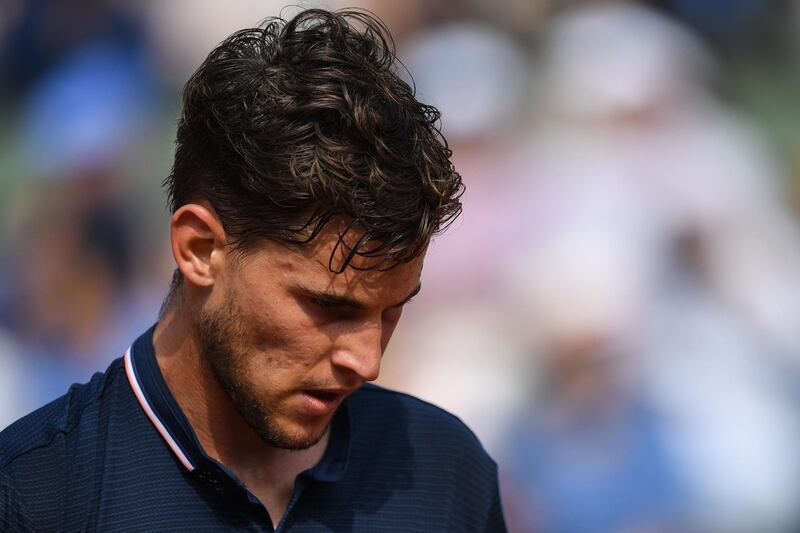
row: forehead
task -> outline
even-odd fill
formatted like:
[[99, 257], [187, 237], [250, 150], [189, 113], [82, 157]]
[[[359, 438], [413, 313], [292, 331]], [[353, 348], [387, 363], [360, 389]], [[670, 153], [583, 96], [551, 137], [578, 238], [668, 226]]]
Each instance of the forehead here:
[[381, 259], [355, 256], [348, 267], [341, 274], [331, 270], [331, 265], [335, 270], [350, 247], [361, 237], [355, 230], [345, 235], [343, 243], [339, 243], [339, 228], [333, 224], [325, 227], [309, 244], [295, 245], [266, 240], [253, 248], [243, 260], [243, 269], [251, 275], [255, 275], [263, 279], [266, 275], [273, 281], [285, 285], [300, 285], [320, 291], [333, 291], [341, 295], [358, 296], [360, 300], [404, 297], [419, 285], [424, 258], [424, 254], [410, 261], [399, 264], [385, 271], [375, 268]]

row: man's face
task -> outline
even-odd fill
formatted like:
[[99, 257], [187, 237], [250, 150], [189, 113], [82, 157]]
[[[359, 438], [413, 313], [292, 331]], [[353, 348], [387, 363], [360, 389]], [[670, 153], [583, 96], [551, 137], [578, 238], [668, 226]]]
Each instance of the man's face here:
[[337, 231], [332, 228], [323, 231], [309, 246], [293, 247], [268, 241], [238, 261], [229, 263], [195, 321], [196, 334], [203, 352], [221, 385], [237, 410], [262, 439], [272, 446], [291, 449], [306, 449], [320, 440], [342, 400], [365, 382], [378, 378], [381, 358], [402, 312], [403, 304], [418, 291], [423, 257], [386, 271], [349, 269], [338, 275], [329, 270], [328, 261], [337, 238]]

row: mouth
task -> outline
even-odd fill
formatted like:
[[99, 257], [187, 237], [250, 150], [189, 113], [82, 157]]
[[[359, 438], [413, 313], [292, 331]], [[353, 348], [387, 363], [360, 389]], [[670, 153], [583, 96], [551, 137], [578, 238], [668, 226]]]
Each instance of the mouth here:
[[352, 391], [348, 390], [309, 389], [301, 391], [304, 398], [306, 410], [316, 415], [325, 415], [333, 412]]

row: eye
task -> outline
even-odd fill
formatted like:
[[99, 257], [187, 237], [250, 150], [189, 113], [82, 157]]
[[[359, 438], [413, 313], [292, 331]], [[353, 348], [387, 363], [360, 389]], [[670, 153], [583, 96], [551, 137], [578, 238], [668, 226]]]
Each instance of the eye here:
[[329, 310], [341, 307], [341, 303], [325, 299], [317, 298], [313, 298], [312, 301], [318, 308]]
[[355, 317], [356, 311], [350, 306], [341, 302], [324, 298], [313, 297], [308, 300], [310, 301], [312, 312], [322, 320], [327, 322], [332, 321], [338, 321], [349, 320]]

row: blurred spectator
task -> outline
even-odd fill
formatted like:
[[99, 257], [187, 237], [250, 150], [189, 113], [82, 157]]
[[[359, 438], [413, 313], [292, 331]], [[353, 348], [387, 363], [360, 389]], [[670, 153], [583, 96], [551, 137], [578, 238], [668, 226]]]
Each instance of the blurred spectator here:
[[[452, 23], [446, 26], [416, 34], [401, 50], [404, 63], [411, 73], [420, 99], [441, 109], [443, 130], [453, 151], [453, 160], [465, 183], [464, 212], [449, 231], [447, 237], [433, 242], [426, 258], [425, 279], [429, 283], [423, 298], [444, 303], [486, 297], [497, 291], [496, 263], [512, 252], [511, 239], [520, 217], [513, 194], [527, 161], [521, 151], [523, 144], [520, 128], [525, 118], [519, 111], [525, 108], [528, 89], [528, 66], [522, 52], [512, 39], [489, 26], [473, 23]], [[499, 210], [498, 206], [510, 206], [508, 210]]]
[[[16, 228], [6, 244], [15, 254], [8, 271], [18, 282], [6, 290], [5, 302], [13, 302], [14, 310], [2, 314], [19, 342], [19, 350], [26, 355], [23, 367], [27, 390], [37, 405], [61, 395], [72, 382], [83, 381], [124, 350], [125, 344], [151, 321], [157, 305], [141, 303], [144, 295], [133, 292], [131, 269], [137, 250], [130, 219], [135, 208], [127, 203], [120, 165], [135, 143], [144, 135], [154, 117], [157, 89], [133, 15], [112, 3], [85, 2], [65, 11], [57, 2], [27, 2], [10, 40], [19, 44], [7, 49], [7, 81], [21, 92], [20, 132], [17, 153], [28, 182], [27, 199], [1, 215], [6, 225]], [[47, 28], [64, 23], [65, 32], [55, 34]], [[148, 308], [149, 318], [142, 317], [142, 306]]]
[[[518, 444], [507, 458], [510, 465], [527, 464], [527, 503], [538, 509], [542, 531], [624, 531], [652, 527], [685, 531], [685, 519], [702, 531], [779, 531], [796, 522], [792, 502], [799, 496], [798, 461], [790, 449], [800, 436], [788, 402], [791, 392], [775, 370], [795, 365], [800, 329], [800, 248], [796, 224], [779, 192], [778, 167], [742, 120], [723, 107], [706, 88], [705, 77], [714, 71], [709, 54], [688, 31], [642, 7], [617, 3], [584, 6], [565, 12], [551, 23], [545, 36], [542, 113], [532, 145], [528, 235], [530, 259], [517, 265], [512, 290], [518, 315], [526, 318], [543, 376], [549, 377], [525, 429], [513, 428], [509, 438]], [[623, 361], [611, 366], [632, 377], [624, 393], [595, 384], [605, 382], [603, 367], [588, 361], [604, 361], [610, 345]], [[608, 434], [625, 434], [632, 453], [620, 462], [615, 447], [592, 446], [600, 472], [578, 451]], [[564, 379], [564, 371], [595, 393], [578, 403], [589, 415], [564, 417], [563, 398], [570, 398], [575, 379]], [[677, 243], [692, 241], [702, 259], [690, 266]], [[566, 502], [588, 499], [598, 506], [565, 513]], [[702, 266], [702, 275], [695, 284], [677, 283]], [[573, 346], [581, 347], [576, 371]], [[732, 484], [722, 471], [740, 480]], [[512, 487], [510, 501], [521, 495]]]
[[531, 399], [534, 409], [524, 409], [515, 420], [505, 443], [507, 449], [502, 464], [509, 528], [513, 531], [580, 533], [585, 532], [687, 532], [688, 517], [687, 495], [674, 459], [669, 452], [665, 424], [647, 401], [637, 395], [623, 375], [629, 365], [626, 355], [618, 354], [601, 339], [573, 339], [570, 345], [550, 346], [542, 386]]
[[51, 70], [59, 66], [86, 46], [112, 48], [131, 58], [141, 57], [144, 52], [143, 27], [133, 8], [125, 7], [123, 3], [107, 0], [77, 0], [67, 3], [54, 0], [25, 0], [15, 5], [12, 1], [8, 14], [12, 15], [5, 41], [0, 49], [0, 78], [4, 89], [12, 96], [23, 95]]
[[152, 117], [155, 94], [154, 81], [146, 65], [114, 49], [99, 45], [86, 47], [56, 67], [39, 81], [26, 96], [22, 110], [22, 139], [21, 153], [32, 177], [45, 180], [68, 180], [85, 169], [114, 168], [134, 140], [143, 133]]
[[702, 530], [726, 532], [791, 531], [799, 518], [795, 503], [800, 493], [800, 464], [795, 451], [800, 434], [791, 377], [772, 355], [770, 347], [709, 283], [698, 239], [688, 236], [677, 246], [675, 259], [678, 264], [672, 279], [664, 283], [656, 305], [649, 308], [637, 341], [641, 360], [636, 363], [649, 398], [656, 404], [670, 425], [670, 445], [683, 466], [684, 475], [690, 488], [695, 522], [703, 526]]

